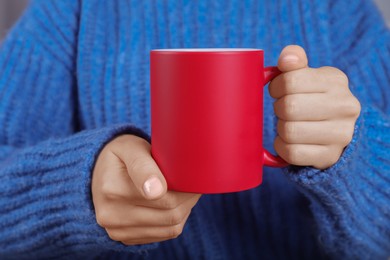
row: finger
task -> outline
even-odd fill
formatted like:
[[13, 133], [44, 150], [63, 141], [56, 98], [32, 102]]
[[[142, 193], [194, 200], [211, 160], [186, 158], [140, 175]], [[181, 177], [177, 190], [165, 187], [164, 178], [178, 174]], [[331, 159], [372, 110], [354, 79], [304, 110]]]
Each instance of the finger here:
[[180, 224], [172, 226], [166, 226], [144, 227], [135, 227], [107, 229], [106, 230], [111, 239], [116, 241], [120, 241], [126, 244], [133, 244], [142, 243], [147, 241], [152, 242], [162, 241], [175, 238], [179, 236], [182, 232], [185, 224], [190, 214], [188, 214], [184, 220]]
[[337, 162], [340, 156], [342, 151], [337, 149], [336, 146], [332, 146], [305, 144], [289, 144], [285, 142], [278, 136], [275, 140], [274, 145], [275, 150], [279, 156], [280, 156], [287, 162], [293, 165], [304, 166], [313, 166], [319, 169], [324, 169], [332, 165]]
[[[123, 241], [124, 244], [128, 245], [139, 244], [143, 244], [148, 243], [165, 241], [171, 239], [175, 237], [163, 237], [165, 238], [158, 237], [154, 237], [152, 238], [139, 238]], [[189, 217], [191, 212], [189, 212], [186, 216], [182, 223], [181, 229], [183, 230]], [[127, 232], [128, 234], [128, 231], [126, 230], [124, 231], [123, 229], [119, 231], [125, 233], [124, 235], [126, 235]], [[183, 231], [179, 231], [180, 233]], [[132, 231], [130, 230], [129, 230], [130, 232]]]
[[284, 48], [281, 53], [278, 62], [278, 67], [282, 72], [286, 72], [300, 69], [308, 67], [308, 60], [304, 49], [301, 47], [297, 45], [289, 45]]
[[120, 228], [135, 227], [166, 226], [170, 226], [180, 224], [195, 205], [199, 198], [194, 196], [193, 198], [184, 202], [174, 209], [159, 209], [140, 206], [129, 205], [125, 202], [121, 201], [121, 202], [118, 201], [105, 204], [104, 206], [96, 210], [96, 214], [99, 225], [106, 228]]
[[315, 144], [319, 145], [338, 144], [348, 145], [352, 139], [354, 128], [354, 124], [351, 120], [325, 121], [309, 122], [311, 121], [290, 121], [278, 120], [277, 129], [278, 134], [282, 140], [286, 143], [291, 144]]
[[278, 99], [286, 95], [305, 93], [322, 93], [326, 92], [329, 87], [329, 83], [325, 80], [320, 80], [318, 77], [319, 72], [315, 69], [309, 68], [283, 73], [277, 77], [270, 83], [269, 88], [269, 92], [272, 97]]
[[306, 68], [289, 72], [283, 73], [277, 77], [270, 83], [269, 88], [270, 95], [274, 98], [278, 98], [282, 97], [286, 95], [302, 93], [322, 93], [331, 91], [336, 90], [339, 92], [341, 88], [348, 89], [348, 77], [340, 70], [336, 68], [330, 67], [323, 67], [316, 69], [310, 68]]
[[287, 121], [318, 121], [330, 119], [345, 118], [351, 117], [356, 114], [356, 110], [355, 104], [357, 103], [353, 101], [354, 97], [335, 96], [331, 96], [321, 93], [315, 93], [313, 94], [295, 94], [282, 97], [274, 102], [274, 109], [276, 116], [280, 119]]
[[135, 200], [134, 203], [135, 205], [153, 208], [160, 209], [173, 209], [178, 207], [184, 203], [188, 201], [193, 201], [195, 205], [201, 196], [201, 194], [189, 193], [171, 191], [167, 191], [167, 193], [161, 198], [157, 200], [148, 201], [142, 200]]
[[118, 156], [125, 164], [129, 175], [139, 193], [146, 199], [152, 200], [160, 198], [167, 192], [167, 185], [164, 177], [151, 155], [150, 148], [150, 144], [145, 140], [139, 137], [131, 136], [131, 142], [124, 138], [121, 148], [116, 150], [115, 152]]

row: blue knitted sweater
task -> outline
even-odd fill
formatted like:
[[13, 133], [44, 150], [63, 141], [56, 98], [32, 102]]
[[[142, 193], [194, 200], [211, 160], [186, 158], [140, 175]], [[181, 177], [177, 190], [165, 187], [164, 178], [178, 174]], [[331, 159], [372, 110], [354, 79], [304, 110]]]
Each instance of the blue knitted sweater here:
[[[1, 45], [0, 54], [0, 258], [47, 258], [92, 257], [187, 259], [318, 259], [331, 257], [341, 259], [386, 259], [390, 254], [390, 35], [373, 3], [363, 0], [198, 0], [126, 0], [106, 1], [92, 0], [52, 1], [45, 0], [34, 2]], [[284, 170], [265, 168], [263, 185], [244, 192], [203, 196], [193, 210], [181, 236], [176, 239], [152, 244], [129, 246], [110, 240], [105, 231], [97, 225], [91, 198], [91, 173], [97, 156], [104, 145], [118, 135], [129, 133], [147, 138], [150, 133], [149, 64], [149, 50], [156, 48], [209, 47], [244, 47], [265, 49], [265, 65], [274, 65], [282, 48], [289, 44], [299, 44], [307, 50], [310, 66], [336, 66], [349, 75], [351, 91], [361, 100], [363, 109], [355, 129], [353, 140], [335, 165], [325, 170], [292, 166]], [[265, 95], [264, 138], [266, 147], [271, 148], [275, 135], [276, 120], [272, 110], [272, 99]]]

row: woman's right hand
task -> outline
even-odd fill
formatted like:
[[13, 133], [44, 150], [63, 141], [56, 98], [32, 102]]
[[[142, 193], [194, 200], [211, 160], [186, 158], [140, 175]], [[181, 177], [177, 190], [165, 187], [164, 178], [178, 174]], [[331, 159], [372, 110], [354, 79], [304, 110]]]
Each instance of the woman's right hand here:
[[110, 238], [128, 245], [143, 244], [162, 241], [174, 238], [180, 235], [192, 209], [200, 198], [200, 194], [187, 193], [168, 191], [165, 179], [151, 155], [150, 150], [150, 144], [145, 140], [139, 137], [131, 135], [123, 135], [116, 138], [106, 145], [99, 155], [93, 172], [92, 183], [92, 193], [97, 222], [101, 226], [106, 230]]

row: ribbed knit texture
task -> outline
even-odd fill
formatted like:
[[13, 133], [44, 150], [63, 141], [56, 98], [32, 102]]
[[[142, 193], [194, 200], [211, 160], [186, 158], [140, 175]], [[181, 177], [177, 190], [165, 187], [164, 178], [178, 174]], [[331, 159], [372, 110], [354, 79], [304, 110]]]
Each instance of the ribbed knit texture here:
[[[385, 259], [390, 255], [390, 35], [373, 4], [363, 0], [212, 0], [178, 0], [54, 1], [40, 0], [33, 3], [2, 45], [0, 51], [0, 258], [90, 258], [213, 259]], [[300, 44], [307, 50], [310, 67], [336, 66], [349, 76], [351, 89], [364, 106], [352, 140], [337, 164], [323, 171], [308, 167], [289, 167], [284, 170], [265, 168], [263, 184], [254, 189], [238, 193], [203, 196], [193, 210], [182, 235], [176, 239], [155, 244], [128, 246], [112, 241], [96, 223], [90, 189], [91, 175], [96, 158], [103, 146], [117, 135], [129, 133], [148, 139], [150, 133], [149, 50], [156, 48], [211, 47], [244, 47], [265, 49], [265, 64], [274, 65], [281, 50], [286, 44]], [[271, 98], [265, 95], [264, 122], [265, 147], [271, 148], [275, 134], [276, 119], [273, 115]]]

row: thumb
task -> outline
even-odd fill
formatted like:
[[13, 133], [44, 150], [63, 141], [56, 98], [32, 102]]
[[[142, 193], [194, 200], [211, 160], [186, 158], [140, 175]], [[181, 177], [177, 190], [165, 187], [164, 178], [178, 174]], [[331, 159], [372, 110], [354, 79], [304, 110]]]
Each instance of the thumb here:
[[303, 48], [297, 45], [289, 45], [284, 48], [281, 53], [278, 62], [278, 66], [279, 70], [283, 72], [287, 72], [304, 68], [308, 67], [308, 60], [305, 52]]
[[128, 172], [135, 186], [145, 199], [152, 200], [158, 199], [162, 197], [167, 191], [167, 185], [164, 177], [162, 173], [153, 158], [150, 155], [146, 157], [141, 157], [133, 161], [131, 168], [128, 168]]
[[165, 179], [157, 164], [151, 155], [150, 148], [150, 144], [145, 140], [135, 136], [128, 136], [129, 140], [123, 140], [122, 144], [122, 149], [118, 149], [116, 153], [125, 164], [130, 178], [136, 188], [143, 198], [150, 200], [160, 199], [167, 191], [167, 184]]

